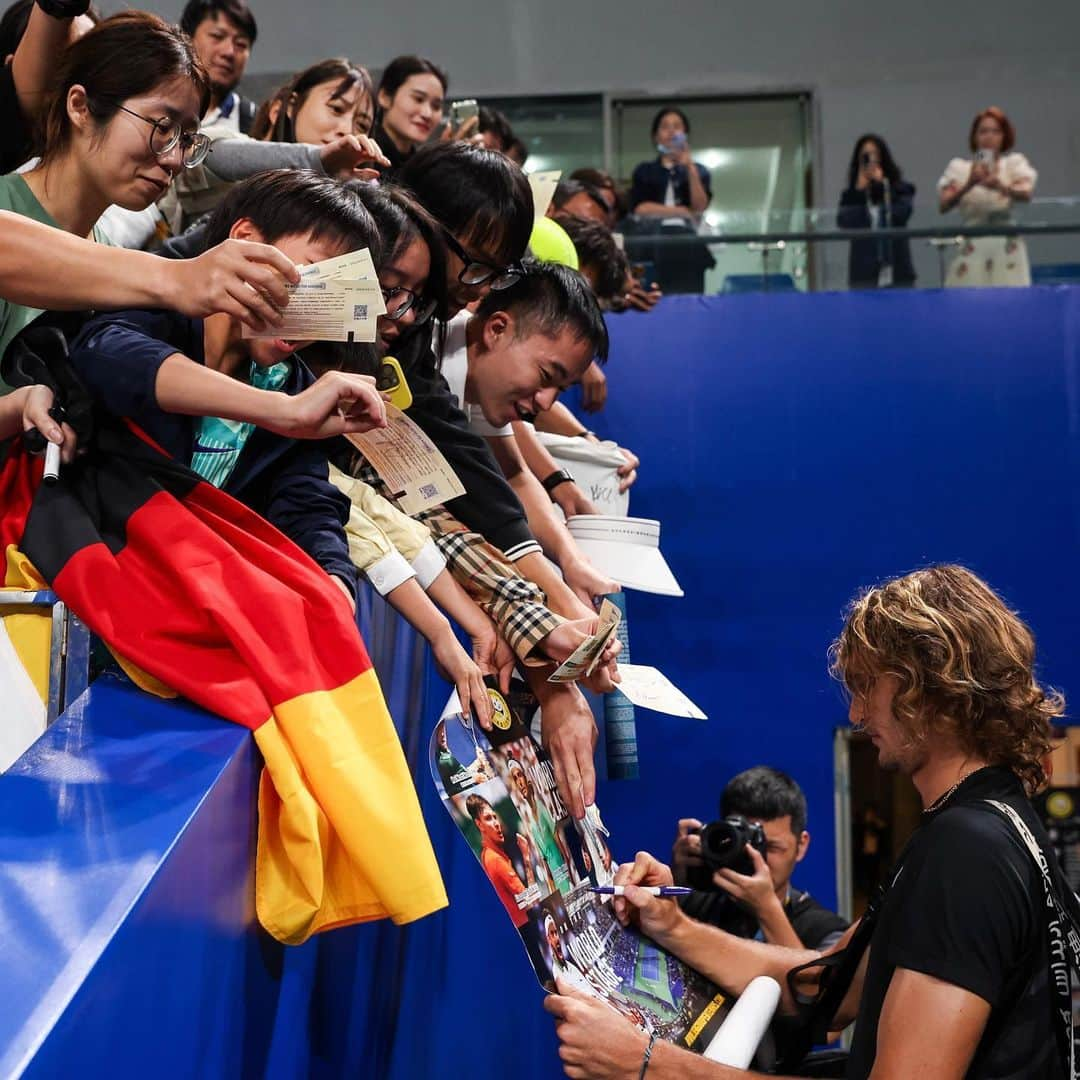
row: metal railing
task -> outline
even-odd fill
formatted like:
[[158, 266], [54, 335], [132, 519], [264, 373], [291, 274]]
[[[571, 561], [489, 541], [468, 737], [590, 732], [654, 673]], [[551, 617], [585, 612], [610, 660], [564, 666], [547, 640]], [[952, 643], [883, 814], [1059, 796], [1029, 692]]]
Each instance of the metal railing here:
[[863, 239], [881, 243], [907, 241], [916, 271], [916, 286], [936, 287], [944, 283], [947, 255], [971, 239], [1006, 236], [1026, 238], [1036, 282], [1042, 268], [1067, 269], [1066, 277], [1080, 279], [1080, 196], [1034, 200], [1014, 207], [1009, 220], [986, 224], [965, 224], [955, 216], [938, 214], [936, 207], [918, 207], [906, 227], [846, 228], [838, 223], [838, 210], [818, 208], [782, 211], [710, 211], [700, 220], [688, 219], [665, 228], [660, 217], [628, 217], [619, 227], [630, 263], [644, 263], [648, 275], [650, 262], [661, 261], [668, 267], [701, 259], [704, 251], [718, 266], [703, 276], [701, 292], [721, 292], [726, 275], [759, 275], [766, 289], [770, 275], [787, 274], [792, 288], [846, 289], [846, 245]]

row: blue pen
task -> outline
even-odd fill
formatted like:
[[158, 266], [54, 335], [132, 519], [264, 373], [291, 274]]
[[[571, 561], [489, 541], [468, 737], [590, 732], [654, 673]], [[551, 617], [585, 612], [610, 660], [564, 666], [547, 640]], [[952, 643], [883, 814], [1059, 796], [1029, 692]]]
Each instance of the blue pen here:
[[[693, 891], [691, 888], [678, 886], [637, 886], [642, 891], [656, 897], [674, 897], [690, 895]], [[625, 886], [621, 885], [591, 887], [591, 891], [597, 894], [619, 896], [624, 896]]]

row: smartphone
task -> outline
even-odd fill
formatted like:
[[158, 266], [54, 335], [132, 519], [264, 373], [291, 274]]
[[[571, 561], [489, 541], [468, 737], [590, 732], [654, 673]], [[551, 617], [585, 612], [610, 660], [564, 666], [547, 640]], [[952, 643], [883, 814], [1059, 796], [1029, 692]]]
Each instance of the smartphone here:
[[684, 149], [687, 144], [687, 138], [685, 134], [681, 133], [674, 134], [667, 145], [658, 143], [656, 146], [657, 151], [662, 154], [674, 154]]
[[995, 160], [995, 154], [993, 150], [987, 149], [980, 149], [975, 152], [975, 162], [989, 167], [993, 167]]
[[399, 362], [394, 357], [385, 357], [376, 374], [376, 386], [377, 390], [389, 396], [390, 403], [400, 410], [405, 411], [411, 406], [413, 398]]
[[455, 131], [459, 129], [464, 122], [477, 116], [479, 111], [478, 102], [474, 99], [464, 99], [450, 103], [450, 127]]

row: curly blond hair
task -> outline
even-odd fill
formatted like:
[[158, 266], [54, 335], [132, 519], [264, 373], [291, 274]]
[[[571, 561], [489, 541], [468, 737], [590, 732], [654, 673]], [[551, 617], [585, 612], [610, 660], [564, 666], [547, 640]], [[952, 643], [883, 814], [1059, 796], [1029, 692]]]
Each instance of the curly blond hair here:
[[849, 607], [843, 629], [830, 649], [830, 669], [854, 697], [866, 696], [877, 678], [890, 673], [900, 681], [892, 712], [911, 746], [921, 744], [930, 734], [951, 736], [967, 752], [1015, 771], [1030, 795], [1045, 786], [1052, 723], [1063, 716], [1066, 702], [1060, 692], [1040, 687], [1033, 672], [1035, 644], [1031, 631], [986, 583], [962, 566], [942, 565], [919, 570], [864, 591]]

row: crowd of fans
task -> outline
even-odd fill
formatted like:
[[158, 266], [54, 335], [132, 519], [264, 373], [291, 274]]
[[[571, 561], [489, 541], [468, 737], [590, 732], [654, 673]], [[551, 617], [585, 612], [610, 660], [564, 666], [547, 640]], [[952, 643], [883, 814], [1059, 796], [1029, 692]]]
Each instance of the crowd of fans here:
[[[439, 668], [484, 727], [493, 719], [485, 677], [507, 685], [516, 667], [540, 702], [543, 735], [563, 801], [577, 819], [594, 800], [594, 718], [578, 683], [547, 680], [598, 628], [595, 599], [619, 588], [580, 552], [564, 519], [596, 512], [586, 493], [553, 460], [538, 433], [597, 439], [557, 398], [570, 385], [582, 384], [585, 409], [604, 407], [609, 343], [603, 311], [653, 307], [660, 291], [634, 275], [613, 228], [630, 213], [676, 229], [703, 212], [711, 199], [709, 172], [691, 158], [689, 119], [679, 109], [661, 108], [651, 128], [658, 157], [637, 167], [628, 193], [597, 168], [583, 168], [560, 181], [548, 210], [548, 241], [565, 237], [564, 256], [539, 259], [533, 190], [521, 168], [528, 151], [501, 113], [483, 106], [456, 124], [444, 120], [450, 78], [434, 62], [413, 55], [391, 59], [376, 86], [366, 68], [346, 58], [328, 58], [299, 72], [261, 104], [236, 92], [257, 37], [256, 17], [243, 0], [190, 0], [177, 25], [139, 10], [100, 19], [85, 0], [16, 0], [0, 25], [0, 357], [32, 326], [62, 325], [70, 371], [101, 422], [132, 420], [159, 450], [267, 519], [321, 568], [354, 610], [360, 574], [428, 640]], [[790, 887], [791, 872], [806, 850], [805, 801], [788, 778], [770, 772], [751, 781], [783, 796], [776, 804], [724, 806], [763, 820], [770, 845], [752, 870], [717, 881], [743, 908], [715, 904], [695, 920], [782, 946], [828, 949], [844, 927]], [[284, 340], [263, 332], [281, 324], [301, 267], [361, 250], [369, 251], [386, 309], [372, 345]], [[465, 494], [411, 515], [348, 435], [385, 427], [388, 409], [375, 377], [388, 356], [397, 359], [412, 398], [405, 411], [453, 467]], [[1014, 201], [1030, 198], [1036, 179], [1003, 112], [989, 108], [971, 126], [972, 160], [951, 161], [939, 186], [941, 211], [959, 209], [966, 221], [1001, 222]], [[915, 197], [882, 138], [867, 134], [855, 144], [841, 224], [862, 228], [904, 225]], [[52, 384], [0, 382], [0, 440], [37, 430], [75, 471], [87, 446], [72, 418], [78, 404]], [[1023, 244], [1006, 236], [972, 239], [949, 273], [955, 282], [1022, 280], [1028, 273]], [[908, 284], [915, 278], [905, 241], [867, 238], [852, 245], [852, 281], [867, 286]], [[595, 692], [611, 691], [619, 680], [616, 639], [581, 683]], [[696, 821], [685, 821], [674, 852], [677, 875], [693, 867]], [[625, 881], [670, 885], [671, 875], [644, 861]], [[622, 487], [633, 485], [639, 461], [623, 449]], [[799, 926], [813, 915], [813, 941]]]
[[[503, 115], [483, 107], [452, 129], [443, 119], [448, 77], [435, 63], [409, 55], [388, 62], [376, 87], [365, 67], [344, 58], [326, 59], [298, 73], [260, 105], [236, 92], [258, 35], [255, 15], [242, 0], [190, 0], [176, 25], [138, 10], [101, 20], [85, 0], [16, 0], [3, 19], [2, 115], [0, 354], [25, 330], [65, 312], [70, 365], [97, 412], [136, 423], [165, 452], [267, 518], [317, 562], [353, 603], [358, 571], [430, 641], [439, 666], [485, 723], [491, 708], [481, 680], [519, 667], [542, 703], [545, 735], [567, 803], [580, 815], [593, 797], [595, 722], [577, 683], [549, 683], [546, 676], [597, 629], [596, 598], [618, 588], [580, 552], [563, 518], [596, 512], [586, 494], [546, 451], [538, 430], [598, 441], [556, 398], [566, 386], [583, 383], [586, 409], [604, 406], [607, 344], [603, 307], [652, 307], [659, 294], [633, 281], [611, 227], [617, 212], [612, 181], [601, 175], [562, 183], [549, 210], [550, 224], [573, 239], [567, 266], [530, 257], [535, 222], [532, 189], [515, 159], [526, 154]], [[373, 345], [288, 341], [255, 334], [281, 323], [299, 267], [363, 248], [371, 253], [386, 307]], [[410, 517], [359, 451], [339, 437], [385, 425], [385, 406], [374, 376], [390, 353], [398, 360], [413, 400], [406, 413], [431, 438], [460, 480], [466, 494]], [[71, 462], [85, 449], [49, 385], [2, 385], [0, 437], [35, 428]], [[613, 642], [585, 684], [609, 691], [618, 679]], [[637, 458], [623, 450], [622, 487], [636, 480]], [[472, 650], [460, 647], [451, 620], [467, 633]]]

